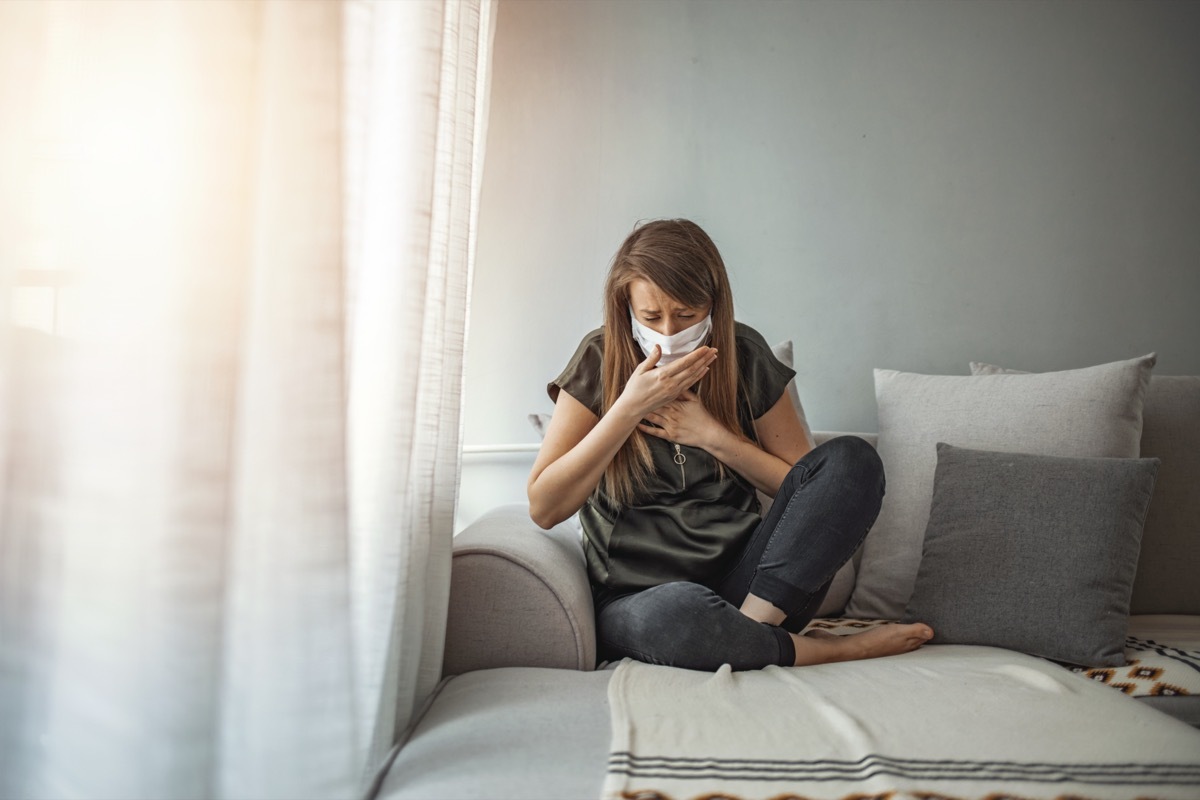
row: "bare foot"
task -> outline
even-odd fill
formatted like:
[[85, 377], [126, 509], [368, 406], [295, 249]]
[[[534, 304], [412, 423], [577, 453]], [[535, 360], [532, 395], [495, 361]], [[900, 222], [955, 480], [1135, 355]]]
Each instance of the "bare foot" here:
[[792, 635], [796, 653], [796, 666], [880, 657], [909, 652], [918, 648], [932, 638], [933, 632], [929, 626], [922, 623], [904, 624], [890, 623], [855, 634], [841, 636], [835, 635]]

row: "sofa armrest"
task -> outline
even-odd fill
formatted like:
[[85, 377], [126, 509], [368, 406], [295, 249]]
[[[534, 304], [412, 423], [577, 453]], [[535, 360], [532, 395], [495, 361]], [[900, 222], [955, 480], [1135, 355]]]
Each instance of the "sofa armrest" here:
[[526, 504], [500, 506], [479, 518], [455, 537], [443, 674], [449, 675], [496, 667], [527, 666], [590, 670], [595, 669], [596, 647], [592, 598], [579, 534], [566, 523], [544, 532], [530, 519]]

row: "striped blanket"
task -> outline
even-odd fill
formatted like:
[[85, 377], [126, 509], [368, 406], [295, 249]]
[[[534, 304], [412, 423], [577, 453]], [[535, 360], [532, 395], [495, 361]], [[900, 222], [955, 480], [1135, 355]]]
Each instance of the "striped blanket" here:
[[606, 800], [805, 798], [828, 800], [844, 798], [1093, 798], [1097, 800], [1200, 799], [1200, 731], [1043, 660], [994, 648], [946, 645], [882, 659], [790, 669], [770, 667], [760, 671], [703, 673], [626, 661], [618, 666], [609, 685], [613, 738], [604, 791]]

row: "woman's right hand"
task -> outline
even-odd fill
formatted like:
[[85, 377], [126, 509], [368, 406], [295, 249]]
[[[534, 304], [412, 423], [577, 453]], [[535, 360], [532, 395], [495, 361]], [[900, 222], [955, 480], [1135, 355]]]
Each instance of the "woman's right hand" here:
[[622, 393], [608, 413], [599, 418], [585, 405], [565, 391], [559, 391], [554, 413], [530, 475], [528, 490], [531, 517], [539, 526], [548, 529], [578, 511], [601, 480], [606, 467], [646, 415], [679, 397], [703, 377], [717, 356], [715, 348], [703, 347], [667, 366], [657, 367], [661, 351], [657, 348], [635, 369]]
[[661, 355], [661, 349], [656, 345], [648, 357], [635, 368], [615, 406], [623, 406], [623, 411], [639, 419], [666, 404], [675, 400], [694, 385], [706, 374], [718, 355], [716, 348], [703, 346], [667, 366], [656, 367]]

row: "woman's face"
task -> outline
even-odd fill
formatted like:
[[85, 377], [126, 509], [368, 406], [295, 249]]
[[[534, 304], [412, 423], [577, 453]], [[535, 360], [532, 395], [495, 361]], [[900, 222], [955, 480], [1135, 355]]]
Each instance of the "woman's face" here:
[[630, 305], [637, 320], [647, 327], [664, 336], [671, 336], [701, 322], [711, 311], [711, 303], [704, 306], [696, 307], [688, 306], [669, 296], [650, 281], [638, 278], [631, 282], [629, 287]]

